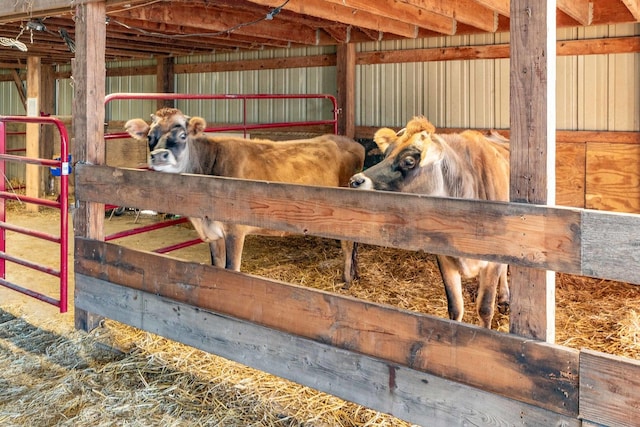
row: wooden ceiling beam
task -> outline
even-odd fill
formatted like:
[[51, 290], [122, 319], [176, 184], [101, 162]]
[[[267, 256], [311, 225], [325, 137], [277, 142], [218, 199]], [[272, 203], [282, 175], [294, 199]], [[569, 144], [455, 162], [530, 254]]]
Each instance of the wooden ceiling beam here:
[[[129, 34], [133, 31], [142, 35], [146, 33], [151, 33], [149, 37], [156, 37], [152, 34], [157, 34], [167, 36], [166, 38], [158, 37], [164, 44], [168, 41], [186, 43], [199, 43], [208, 44], [215, 40], [216, 44], [230, 48], [235, 47], [239, 49], [258, 49], [266, 47], [290, 47], [290, 43], [286, 41], [267, 39], [260, 37], [234, 34], [232, 39], [229, 34], [224, 34], [214, 37], [205, 37], [201, 28], [195, 28], [182, 25], [177, 25], [154, 22], [132, 19], [118, 17], [112, 19], [111, 23], [107, 29], [108, 34], [112, 31], [119, 31], [125, 34]], [[116, 29], [119, 25], [122, 29]]]
[[557, 0], [556, 4], [558, 9], [565, 13], [582, 25], [585, 26], [591, 25], [593, 18], [593, 3], [588, 0]]
[[220, 33], [220, 35], [227, 34], [257, 36], [307, 45], [317, 45], [317, 33], [314, 29], [301, 25], [279, 25], [275, 20], [259, 20], [264, 17], [245, 13], [228, 13], [212, 7], [204, 8], [200, 5], [186, 4], [182, 3], [177, 7], [173, 7], [172, 3], [161, 3], [142, 8], [131, 9], [110, 13], [109, 16], [114, 16], [160, 23], [169, 23], [188, 22], [191, 28], [200, 28], [204, 32]]
[[417, 7], [413, 5], [395, 0], [324, 0], [328, 3], [336, 5], [341, 5], [362, 11], [368, 12], [374, 15], [384, 17], [398, 21], [405, 22], [423, 28], [449, 35], [455, 34], [456, 24], [454, 18], [445, 16]]
[[640, 21], [640, 0], [622, 0], [624, 4], [630, 12], [635, 19], [636, 21]]
[[[305, 15], [309, 15], [327, 20], [331, 22], [338, 22], [377, 31], [382, 31], [402, 36], [406, 38], [416, 38], [417, 34], [417, 26], [377, 15], [351, 7], [343, 6], [341, 1], [339, 4], [321, 0], [290, 0], [284, 5], [284, 9]], [[282, 4], [281, 0], [249, 0], [253, 3], [271, 7], [277, 7]]]
[[349, 43], [351, 38], [351, 33], [352, 27], [347, 25], [343, 25], [339, 26], [328, 26], [322, 29], [329, 35], [339, 44]]
[[478, 3], [490, 9], [494, 10], [500, 14], [506, 17], [510, 17], [510, 0], [474, 0]]
[[462, 23], [469, 25], [486, 32], [496, 32], [498, 25], [498, 13], [491, 9], [473, 0], [460, 0], [452, 1], [430, 0], [398, 0], [404, 3], [411, 5], [423, 10], [429, 11], [452, 18]]

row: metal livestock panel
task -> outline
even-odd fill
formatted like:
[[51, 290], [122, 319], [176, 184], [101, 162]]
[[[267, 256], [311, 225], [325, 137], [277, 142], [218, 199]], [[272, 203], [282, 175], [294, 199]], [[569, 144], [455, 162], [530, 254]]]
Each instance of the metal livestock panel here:
[[[236, 72], [226, 72], [191, 74], [176, 75], [176, 93], [229, 94], [284, 94], [335, 93], [335, 67], [313, 67], [282, 70], [256, 70]], [[253, 122], [305, 121], [313, 117], [331, 118], [333, 113], [325, 103], [312, 100], [251, 100], [249, 104], [247, 120]], [[240, 123], [243, 116], [242, 104], [225, 101], [198, 100], [194, 101], [178, 101], [177, 107], [205, 118], [208, 122], [223, 123]]]

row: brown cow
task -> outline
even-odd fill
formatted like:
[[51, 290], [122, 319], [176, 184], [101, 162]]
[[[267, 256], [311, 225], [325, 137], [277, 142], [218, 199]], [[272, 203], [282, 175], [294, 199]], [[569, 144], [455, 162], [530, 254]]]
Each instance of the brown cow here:
[[[363, 167], [365, 153], [362, 145], [346, 137], [330, 134], [309, 139], [288, 141], [252, 140], [227, 136], [212, 137], [203, 133], [206, 123], [202, 118], [185, 116], [180, 110], [172, 108], [162, 108], [153, 115], [151, 126], [141, 119], [131, 119], [124, 125], [127, 132], [136, 139], [148, 141], [150, 150], [149, 165], [151, 169], [162, 172], [199, 174], [256, 180], [261, 180], [320, 186], [348, 186], [349, 178]], [[219, 222], [211, 218], [189, 218], [202, 240], [210, 243], [212, 264], [239, 272], [244, 242], [246, 234], [254, 234], [284, 236], [284, 232], [243, 225]], [[357, 269], [354, 243], [342, 242], [345, 259], [343, 279], [347, 285], [357, 278]]]
[[[497, 133], [487, 136], [479, 132], [470, 130], [457, 134], [436, 134], [434, 126], [424, 117], [415, 117], [408, 123], [406, 128], [397, 133], [385, 127], [376, 132], [374, 140], [386, 157], [379, 163], [352, 177], [350, 183], [351, 188], [382, 190], [423, 194], [431, 196], [487, 200], [509, 201], [509, 153], [508, 140]], [[493, 262], [439, 255], [437, 259], [447, 295], [449, 318], [461, 321], [464, 311], [461, 278], [480, 277], [476, 305], [481, 324], [490, 329], [494, 311], [494, 305], [497, 289], [500, 311], [506, 312], [508, 308], [509, 292], [507, 281], [507, 265]]]

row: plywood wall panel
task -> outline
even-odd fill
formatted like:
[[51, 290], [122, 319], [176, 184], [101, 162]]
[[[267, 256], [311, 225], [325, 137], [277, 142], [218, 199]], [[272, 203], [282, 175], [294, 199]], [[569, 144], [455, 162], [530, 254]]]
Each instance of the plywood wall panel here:
[[584, 208], [585, 204], [585, 167], [586, 147], [584, 144], [564, 143], [558, 141], [556, 144], [556, 202], [558, 205]]
[[615, 144], [599, 143], [587, 143], [586, 160], [586, 208], [593, 209], [607, 210], [619, 212], [640, 213], [640, 163], [640, 146], [629, 144]]

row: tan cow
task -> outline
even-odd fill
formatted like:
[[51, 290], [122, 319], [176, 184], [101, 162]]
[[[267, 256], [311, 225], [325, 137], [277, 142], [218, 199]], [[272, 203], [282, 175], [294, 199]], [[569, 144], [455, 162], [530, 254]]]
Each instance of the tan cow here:
[[[346, 137], [330, 134], [309, 139], [288, 141], [250, 140], [234, 137], [221, 136], [213, 137], [203, 133], [207, 123], [202, 118], [185, 116], [180, 110], [172, 108], [162, 108], [153, 115], [151, 126], [141, 119], [130, 119], [124, 127], [132, 137], [148, 142], [150, 151], [149, 165], [152, 170], [173, 173], [186, 173], [321, 186], [348, 186], [349, 177], [363, 168], [365, 152], [362, 145]], [[239, 272], [245, 236], [251, 234], [284, 236], [285, 232], [217, 221], [213, 218], [189, 218], [202, 240], [210, 243], [212, 264]], [[343, 279], [347, 285], [357, 278], [357, 269], [354, 244], [350, 242], [341, 242], [345, 257]]]
[[[487, 136], [477, 131], [470, 130], [457, 134], [436, 134], [434, 126], [424, 117], [415, 117], [408, 123], [406, 128], [397, 133], [391, 129], [383, 128], [376, 132], [374, 140], [385, 156], [381, 162], [352, 177], [349, 184], [353, 188], [393, 191], [444, 197], [504, 201], [509, 201], [509, 153], [508, 140], [497, 133]], [[502, 312], [508, 311], [509, 291], [507, 280], [507, 265], [486, 261], [438, 255], [437, 259], [447, 295], [449, 318], [461, 321], [464, 313], [461, 279], [478, 277], [479, 286], [476, 304], [481, 324], [490, 329], [494, 311], [494, 302], [499, 289], [498, 302]]]

